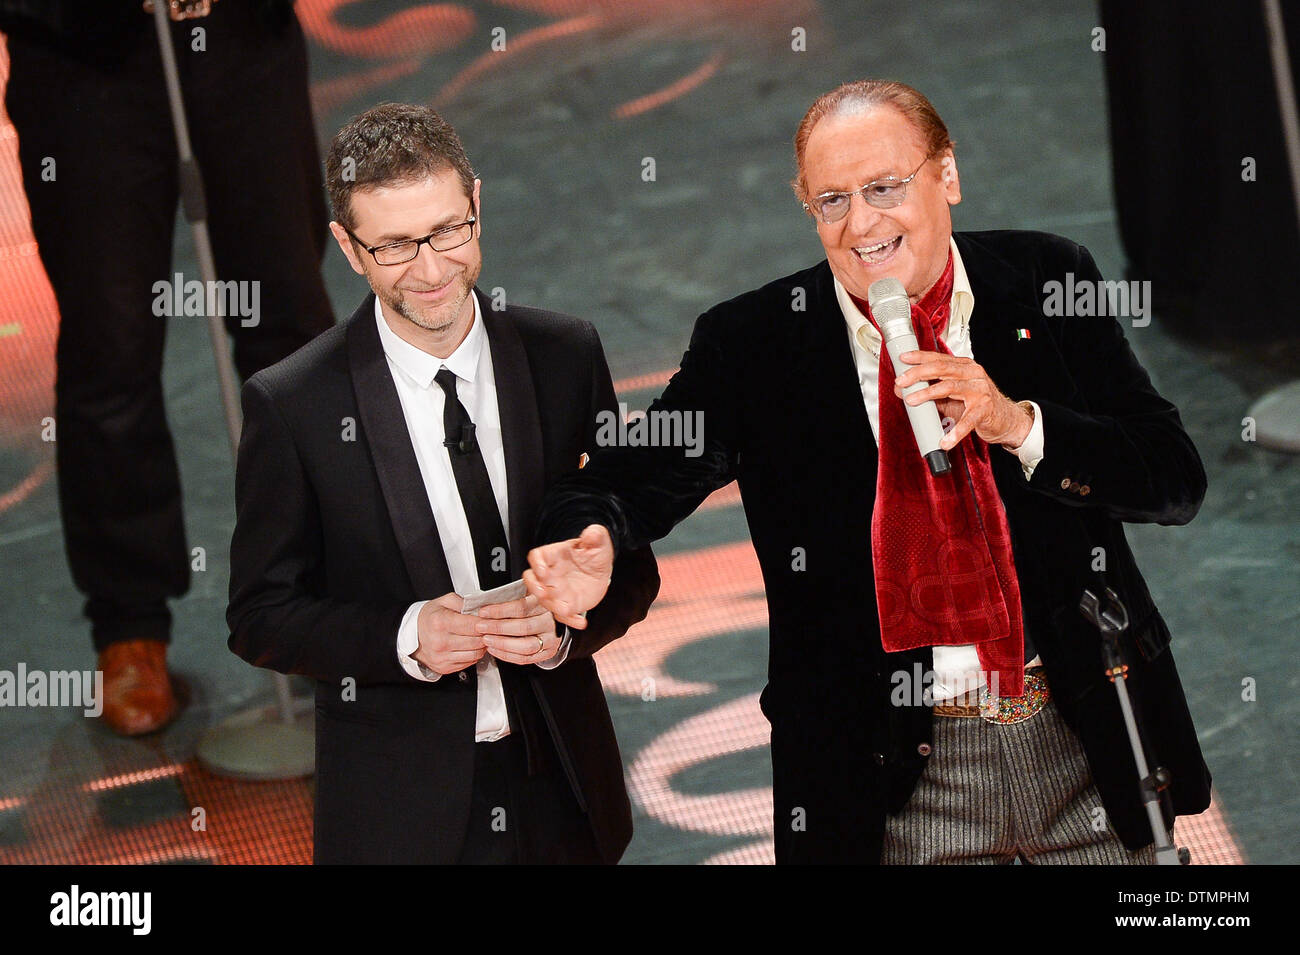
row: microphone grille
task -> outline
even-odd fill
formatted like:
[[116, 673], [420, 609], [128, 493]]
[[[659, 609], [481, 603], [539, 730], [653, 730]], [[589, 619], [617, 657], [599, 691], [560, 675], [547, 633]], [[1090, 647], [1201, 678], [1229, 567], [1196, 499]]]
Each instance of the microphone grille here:
[[873, 282], [868, 289], [868, 300], [873, 316], [883, 332], [887, 325], [905, 321], [907, 330], [911, 328], [911, 307], [903, 283], [896, 278], [886, 277]]

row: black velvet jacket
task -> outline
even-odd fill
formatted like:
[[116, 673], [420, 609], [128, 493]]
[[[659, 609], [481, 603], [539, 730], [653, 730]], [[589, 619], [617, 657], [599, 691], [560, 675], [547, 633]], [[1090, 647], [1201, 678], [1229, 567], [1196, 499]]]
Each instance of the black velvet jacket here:
[[[770, 631], [768, 683], [760, 700], [772, 727], [777, 861], [878, 861], [885, 815], [904, 806], [931, 752], [931, 710], [889, 705], [892, 673], [932, 664], [931, 649], [887, 654], [881, 649], [869, 540], [878, 459], [829, 265], [825, 261], [710, 309], [698, 319], [680, 370], [649, 410], [702, 411], [706, 450], [696, 458], [672, 448], [603, 449], [588, 467], [555, 486], [543, 504], [539, 538], [546, 541], [576, 536], [589, 522], [609, 526], [618, 547], [638, 546], [662, 537], [716, 488], [737, 479], [767, 591]], [[1155, 391], [1113, 317], [1045, 317], [1043, 284], [1072, 272], [1076, 283], [1101, 278], [1088, 252], [1072, 241], [1041, 233], [1004, 231], [954, 235], [976, 299], [970, 327], [974, 357], [1012, 400], [1033, 399], [1042, 409], [1046, 452], [1028, 482], [1015, 456], [996, 448], [990, 458], [1011, 529], [1025, 622], [1044, 663], [1058, 708], [1082, 741], [1112, 827], [1131, 850], [1152, 841], [1118, 704], [1103, 671], [1097, 632], [1076, 611], [1083, 589], [1115, 588], [1128, 608], [1129, 687], [1153, 760], [1173, 773], [1165, 812], [1198, 813], [1210, 803], [1210, 780], [1168, 645], [1170, 639], [1126, 542], [1121, 522], [1187, 523], [1196, 514], [1207, 486], [1202, 463], [1173, 406]], [[806, 311], [791, 310], [799, 288], [806, 294]], [[792, 558], [802, 547], [807, 569]], [[798, 808], [805, 828], [791, 826]]]

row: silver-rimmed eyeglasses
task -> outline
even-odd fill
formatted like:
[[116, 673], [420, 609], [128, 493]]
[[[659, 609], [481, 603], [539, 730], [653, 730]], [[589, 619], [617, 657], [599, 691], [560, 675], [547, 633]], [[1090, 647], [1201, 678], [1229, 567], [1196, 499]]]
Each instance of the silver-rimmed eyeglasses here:
[[874, 208], [885, 209], [896, 207], [906, 200], [908, 186], [915, 178], [923, 167], [934, 155], [926, 157], [910, 175], [901, 179], [892, 176], [878, 179], [850, 192], [825, 192], [802, 204], [804, 209], [815, 214], [827, 225], [841, 220], [848, 214], [853, 195], [859, 195]]

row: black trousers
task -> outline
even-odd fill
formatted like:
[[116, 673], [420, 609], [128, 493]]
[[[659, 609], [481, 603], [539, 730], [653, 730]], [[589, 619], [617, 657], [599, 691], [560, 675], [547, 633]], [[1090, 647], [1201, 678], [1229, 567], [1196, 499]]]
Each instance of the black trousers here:
[[[169, 639], [170, 619], [165, 600], [188, 590], [190, 566], [182, 516], [179, 474], [163, 405], [161, 370], [167, 320], [154, 315], [155, 282], [172, 281], [171, 254], [178, 199], [177, 154], [152, 18], [142, 12], [112, 49], [89, 53], [15, 33], [8, 36], [11, 71], [5, 102], [18, 134], [20, 160], [36, 239], [60, 309], [56, 387], [56, 460], [67, 555], [75, 584], [85, 595], [96, 648], [124, 638]], [[227, 319], [241, 378], [283, 358], [334, 323], [320, 272], [328, 222], [308, 94], [305, 41], [295, 18], [275, 27], [256, 14], [252, 0], [222, 0], [208, 17], [172, 24], [193, 147], [205, 178], [211, 237], [220, 281], [260, 282], [260, 310], [255, 327], [242, 327], [239, 315]]]
[[506, 681], [506, 691], [512, 734], [499, 741], [476, 743], [470, 814], [459, 864], [598, 864], [602, 862], [586, 813], [581, 808], [563, 770], [552, 739], [527, 682]]
[[499, 741], [475, 743], [475, 764], [470, 816], [459, 864], [601, 864], [586, 814], [581, 812], [566, 780], [556, 765], [530, 776], [527, 767], [526, 749], [520, 734], [515, 733]]

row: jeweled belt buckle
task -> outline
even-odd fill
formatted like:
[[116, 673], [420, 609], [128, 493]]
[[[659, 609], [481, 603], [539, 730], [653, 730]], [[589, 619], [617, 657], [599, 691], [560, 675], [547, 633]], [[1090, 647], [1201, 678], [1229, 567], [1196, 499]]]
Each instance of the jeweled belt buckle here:
[[[168, 16], [174, 21], [205, 17], [211, 12], [211, 6], [218, 0], [167, 0]], [[154, 10], [154, 0], [143, 0], [142, 8], [146, 13], [153, 14]]]
[[980, 706], [980, 715], [986, 722], [1004, 725], [1019, 723], [1030, 719], [1042, 710], [1051, 697], [1046, 679], [1040, 667], [1024, 672], [1024, 692], [1022, 696], [1014, 697], [993, 697], [989, 695], [986, 687], [981, 689]]

